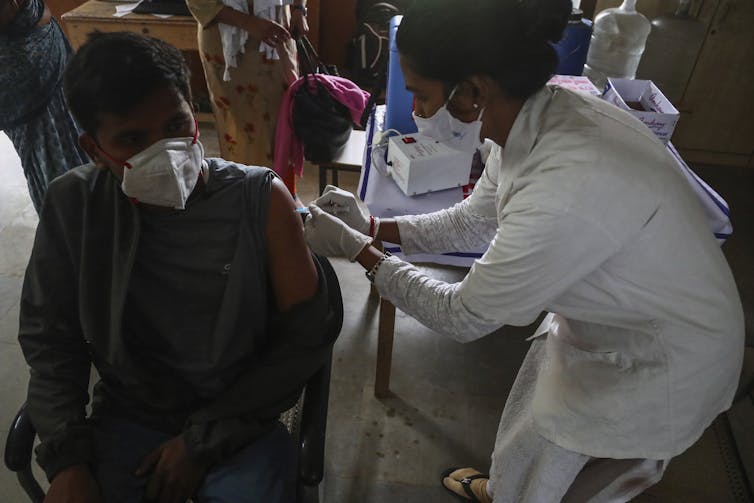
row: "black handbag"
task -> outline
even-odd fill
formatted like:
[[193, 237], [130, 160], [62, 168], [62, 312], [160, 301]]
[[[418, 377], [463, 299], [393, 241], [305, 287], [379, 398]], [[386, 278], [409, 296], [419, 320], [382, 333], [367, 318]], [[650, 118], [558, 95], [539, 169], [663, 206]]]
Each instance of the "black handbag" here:
[[304, 73], [305, 82], [298, 88], [293, 97], [292, 122], [294, 133], [303, 144], [305, 160], [315, 163], [324, 163], [332, 161], [343, 149], [350, 136], [353, 126], [351, 114], [348, 108], [330, 95], [327, 89], [314, 74], [333, 75], [333, 69], [325, 66], [307, 39], [303, 36], [297, 43], [300, 66]]

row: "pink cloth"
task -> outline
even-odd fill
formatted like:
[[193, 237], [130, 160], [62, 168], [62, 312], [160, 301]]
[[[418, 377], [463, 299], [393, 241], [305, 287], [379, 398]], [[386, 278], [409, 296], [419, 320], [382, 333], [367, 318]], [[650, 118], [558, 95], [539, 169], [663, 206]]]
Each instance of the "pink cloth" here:
[[[303, 174], [304, 147], [301, 141], [295, 136], [292, 121], [293, 96], [305, 81], [305, 77], [300, 77], [290, 85], [283, 96], [280, 104], [276, 129], [273, 169], [281, 177], [287, 175], [291, 168], [298, 177]], [[316, 74], [312, 76], [320, 81], [331, 96], [348, 108], [353, 122], [358, 125], [370, 95], [348, 79], [328, 75]], [[312, 88], [316, 84], [310, 80], [309, 84]]]

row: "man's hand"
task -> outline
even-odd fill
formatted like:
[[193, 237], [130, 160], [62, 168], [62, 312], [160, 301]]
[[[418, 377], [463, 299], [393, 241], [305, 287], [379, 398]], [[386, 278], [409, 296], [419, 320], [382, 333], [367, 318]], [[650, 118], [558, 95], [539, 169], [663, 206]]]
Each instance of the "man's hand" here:
[[103, 502], [99, 487], [95, 479], [88, 466], [83, 464], [69, 467], [58, 473], [53, 479], [43, 503], [101, 503]]
[[303, 36], [306, 36], [309, 32], [309, 28], [307, 20], [303, 10], [299, 9], [292, 9], [291, 13], [290, 28], [290, 32], [295, 39], [299, 39]]
[[286, 28], [279, 24], [270, 20], [252, 16], [247, 24], [246, 29], [251, 36], [256, 39], [264, 42], [273, 47], [277, 47], [292, 37]]
[[141, 465], [136, 472], [137, 477], [151, 473], [145, 492], [146, 500], [162, 503], [184, 503], [196, 493], [206, 474], [208, 467], [198, 464], [189, 457], [183, 435], [179, 435], [162, 444], [145, 457]]

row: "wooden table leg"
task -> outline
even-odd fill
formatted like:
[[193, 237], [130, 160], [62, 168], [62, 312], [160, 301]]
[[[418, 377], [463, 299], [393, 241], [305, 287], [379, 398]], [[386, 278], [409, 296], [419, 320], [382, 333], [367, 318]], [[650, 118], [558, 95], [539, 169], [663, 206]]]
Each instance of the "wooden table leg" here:
[[375, 384], [375, 396], [379, 398], [386, 398], [389, 394], [389, 388], [392, 358], [395, 318], [395, 306], [383, 297], [380, 301], [380, 308], [378, 332], [377, 353]]
[[327, 183], [327, 173], [328, 165], [319, 164], [319, 195], [323, 195], [322, 194]]
[[[395, 307], [391, 302], [384, 298], [380, 298], [380, 310], [378, 324], [378, 333], [376, 367], [375, 384], [374, 393], [377, 398], [384, 398], [388, 397], [391, 371], [395, 321]], [[382, 241], [376, 241], [372, 244], [379, 250], [384, 252], [384, 247]], [[372, 284], [370, 293], [380, 295], [374, 284]]]

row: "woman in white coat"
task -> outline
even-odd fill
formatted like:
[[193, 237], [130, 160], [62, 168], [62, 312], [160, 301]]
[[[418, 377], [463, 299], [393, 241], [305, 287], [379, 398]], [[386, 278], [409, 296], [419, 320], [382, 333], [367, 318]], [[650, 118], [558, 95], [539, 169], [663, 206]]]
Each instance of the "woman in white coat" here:
[[[533, 342], [502, 413], [489, 478], [469, 468], [448, 470], [442, 484], [465, 500], [486, 502], [627, 501], [658, 481], [670, 459], [687, 449], [732, 401], [742, 362], [744, 334], [742, 309], [732, 275], [695, 196], [664, 147], [641, 122], [604, 101], [545, 85], [557, 64], [551, 44], [560, 38], [572, 6], [569, 0], [416, 0], [401, 22], [397, 42], [407, 87], [416, 94], [415, 114], [420, 131], [472, 154], [485, 137], [495, 142], [484, 172], [470, 197], [450, 209], [430, 214], [378, 220], [362, 213], [354, 196], [338, 189], [328, 191], [311, 206], [305, 234], [314, 252], [359, 261], [383, 297], [437, 332], [465, 343], [484, 336], [505, 325], [529, 325], [544, 311], [549, 312]], [[450, 284], [432, 279], [411, 265], [371, 246], [372, 239], [400, 244], [406, 253], [465, 251], [490, 243], [489, 248], [460, 283]]]

